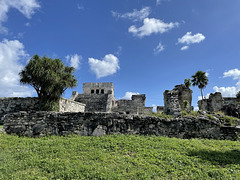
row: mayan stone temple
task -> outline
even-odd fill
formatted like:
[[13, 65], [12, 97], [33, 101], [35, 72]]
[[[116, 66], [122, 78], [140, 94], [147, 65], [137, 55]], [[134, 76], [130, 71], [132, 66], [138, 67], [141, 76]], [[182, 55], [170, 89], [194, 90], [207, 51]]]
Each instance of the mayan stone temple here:
[[147, 114], [152, 113], [152, 107], [145, 107], [146, 95], [144, 94], [136, 95], [132, 95], [131, 100], [127, 100], [123, 99], [119, 100], [116, 100], [114, 96], [114, 88], [113, 83], [109, 82], [104, 82], [106, 83], [83, 83], [83, 93], [81, 94], [75, 91], [73, 92], [71, 97], [70, 100], [85, 104], [85, 112], [116, 112], [130, 114]]

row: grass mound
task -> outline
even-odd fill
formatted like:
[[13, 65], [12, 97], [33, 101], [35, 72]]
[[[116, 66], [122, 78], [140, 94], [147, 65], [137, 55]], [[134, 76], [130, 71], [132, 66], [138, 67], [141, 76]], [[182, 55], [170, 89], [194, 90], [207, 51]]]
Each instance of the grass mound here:
[[101, 137], [77, 136], [59, 137], [55, 136], [39, 138], [32, 138], [13, 136], [4, 134], [0, 134], [0, 179], [97, 179], [240, 179], [240, 142], [236, 141], [204, 140], [195, 139], [187, 140], [172, 138], [151, 136], [115, 135]]

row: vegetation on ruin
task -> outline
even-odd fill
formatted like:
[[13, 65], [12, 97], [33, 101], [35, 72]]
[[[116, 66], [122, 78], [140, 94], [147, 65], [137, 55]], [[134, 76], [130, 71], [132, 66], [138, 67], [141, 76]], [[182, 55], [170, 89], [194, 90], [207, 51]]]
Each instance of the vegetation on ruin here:
[[236, 95], [236, 98], [239, 99], [240, 99], [240, 91], [238, 91]]
[[208, 82], [208, 78], [206, 74], [206, 72], [201, 71], [197, 71], [193, 76], [192, 74], [192, 78], [191, 82], [192, 80], [192, 85], [195, 86], [196, 86], [200, 89], [202, 98], [203, 100], [203, 92], [202, 92], [205, 87], [207, 86]]
[[36, 91], [40, 101], [40, 109], [48, 111], [58, 111], [59, 107], [58, 103], [61, 96], [67, 88], [71, 88], [76, 86], [77, 82], [76, 78], [72, 75], [74, 71], [73, 67], [64, 66], [64, 65], [60, 59], [53, 59], [46, 57], [41, 57], [37, 55], [34, 55], [25, 67], [19, 74], [20, 78], [20, 83], [24, 84], [28, 84], [32, 86]]
[[190, 78], [186, 79], [185, 78], [184, 83], [187, 88], [190, 88], [191, 84], [191, 82]]
[[[211, 120], [215, 120], [222, 124], [228, 123], [229, 124], [232, 126], [235, 126], [240, 124], [240, 119], [239, 119], [235, 117], [225, 115], [225, 113], [221, 111], [217, 111], [219, 112], [215, 112], [210, 114], [206, 113], [205, 116], [209, 118]], [[201, 115], [202, 114], [198, 112], [200, 111], [193, 111], [189, 112], [185, 111], [181, 111], [182, 118], [183, 117], [197, 117]]]
[[200, 139], [194, 139], [188, 140], [172, 138], [151, 136], [139, 136], [115, 135], [99, 137], [85, 136], [75, 136], [60, 137], [55, 136], [39, 138], [32, 138], [13, 136], [4, 134], [0, 134], [0, 179], [8, 180], [9, 179], [22, 179], [26, 180], [31, 179], [238, 179], [240, 176], [240, 145], [239, 141], [228, 141]]
[[198, 111], [191, 111], [189, 112], [185, 111], [181, 111], [182, 118], [183, 117], [187, 117], [185, 116], [191, 117], [195, 117], [199, 116], [199, 115]]

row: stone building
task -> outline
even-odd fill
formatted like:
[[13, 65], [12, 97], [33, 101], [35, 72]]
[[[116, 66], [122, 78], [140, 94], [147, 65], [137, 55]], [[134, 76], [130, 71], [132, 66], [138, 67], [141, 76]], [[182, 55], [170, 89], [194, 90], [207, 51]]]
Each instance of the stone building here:
[[166, 90], [164, 93], [164, 112], [167, 114], [178, 116], [181, 115], [181, 111], [183, 110], [190, 111], [193, 109], [191, 105], [192, 101], [192, 90], [183, 84], [179, 85], [176, 85], [173, 90]]
[[136, 95], [132, 95], [131, 100], [120, 99], [122, 100], [116, 100], [114, 96], [114, 90], [113, 83], [109, 82], [105, 83], [83, 83], [83, 93], [81, 94], [75, 91], [72, 93], [71, 100], [86, 104], [85, 111], [88, 112], [116, 112], [130, 114], [147, 114], [152, 112], [152, 107], [145, 107], [145, 104], [146, 98], [145, 94]]
[[81, 94], [75, 91], [73, 92], [71, 97], [70, 100], [76, 101], [82, 103], [86, 105], [85, 110], [85, 111], [90, 112], [111, 112], [112, 108], [115, 104], [114, 91], [113, 83], [83, 83], [83, 93]]
[[232, 97], [222, 97], [222, 94], [219, 92], [215, 92], [210, 94], [208, 99], [205, 99], [198, 101], [198, 106], [200, 110], [208, 111], [211, 112], [224, 111], [228, 114], [230, 115], [231, 113], [227, 112], [230, 111], [229, 108], [234, 110], [238, 108], [231, 108], [229, 107], [234, 107], [239, 104], [240, 99], [239, 99]]

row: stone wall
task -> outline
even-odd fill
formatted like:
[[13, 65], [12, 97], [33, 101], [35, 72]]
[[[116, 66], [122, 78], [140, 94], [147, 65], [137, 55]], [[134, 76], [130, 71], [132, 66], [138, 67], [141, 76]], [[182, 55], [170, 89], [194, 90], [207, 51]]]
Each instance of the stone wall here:
[[227, 105], [233, 103], [239, 102], [239, 99], [232, 97], [223, 97], [223, 105]]
[[[193, 93], [191, 89], [186, 87], [184, 84], [180, 84], [182, 85], [176, 85], [174, 89], [172, 90], [178, 91], [178, 99], [181, 110], [185, 110], [190, 111], [192, 110], [191, 102], [192, 104], [192, 93]], [[187, 104], [184, 103], [187, 102]]]
[[223, 107], [224, 103], [223, 97], [222, 96], [220, 92], [216, 92], [216, 93], [213, 94], [213, 93], [210, 94], [208, 99], [205, 99], [198, 101], [198, 106], [200, 110], [208, 111], [212, 112], [221, 111]]
[[85, 111], [88, 112], [110, 112], [112, 104], [111, 99], [109, 102], [109, 98], [112, 99], [112, 98], [108, 97], [113, 95], [109, 94], [78, 94], [74, 101], [79, 102], [85, 104], [86, 104]]
[[207, 116], [201, 116], [197, 118], [189, 117], [168, 119], [164, 119], [150, 116], [145, 116], [127, 115], [115, 113], [67, 113], [45, 112], [19, 112], [15, 113], [9, 114], [4, 117], [4, 128], [7, 134], [16, 134], [22, 136], [29, 136], [34, 137], [50, 135], [66, 135], [74, 133], [75, 134], [88, 136], [90, 135], [99, 136], [107, 134], [128, 134], [149, 135], [164, 136], [182, 138], [201, 138], [224, 139], [236, 140], [238, 138], [239, 128], [230, 126], [223, 126], [215, 121], [210, 120]]
[[179, 92], [175, 91], [166, 90], [164, 93], [164, 113], [171, 115], [177, 116], [181, 115], [181, 110], [180, 105], [178, 99], [178, 93]]
[[176, 116], [179, 116], [183, 110], [190, 111], [192, 110], [192, 105], [191, 107], [192, 99], [192, 90], [183, 84], [180, 85], [176, 85], [173, 90], [166, 90], [164, 93], [164, 111], [167, 115], [168, 114]]
[[[221, 93], [219, 92], [215, 92], [210, 94], [208, 99], [206, 99], [198, 101], [198, 106], [200, 110], [208, 111], [213, 112], [220, 111], [228, 109], [228, 105], [231, 110], [228, 110], [230, 111], [228, 112], [233, 111], [233, 107], [235, 107], [234, 103], [235, 104], [239, 102], [239, 99], [232, 97], [222, 97]], [[230, 112], [229, 115], [231, 114]]]
[[85, 106], [87, 105], [74, 101], [63, 98], [60, 98], [59, 105], [59, 112], [85, 112]]
[[137, 95], [132, 95], [131, 100], [122, 99], [118, 100], [115, 102], [115, 106], [113, 106], [112, 111], [113, 112], [117, 112], [129, 114], [148, 114], [152, 113], [152, 107], [145, 107], [146, 95], [144, 94], [141, 94]]
[[12, 97], [8, 98], [0, 98], [0, 124], [2, 121], [2, 119], [5, 114], [17, 112], [22, 111], [31, 111], [29, 110], [38, 111], [39, 109], [39, 103], [38, 98], [33, 98], [29, 97], [25, 98], [15, 97]]
[[[15, 97], [11, 97], [9, 98], [0, 98], [0, 124], [2, 121], [2, 119], [5, 114], [7, 114], [22, 111], [38, 111], [39, 109], [39, 101], [37, 97], [29, 97], [25, 98]], [[84, 112], [85, 106], [84, 104], [80, 103], [65, 99], [66, 98], [61, 98], [59, 103], [60, 107], [60, 112]]]

